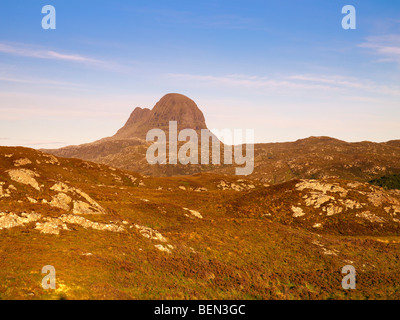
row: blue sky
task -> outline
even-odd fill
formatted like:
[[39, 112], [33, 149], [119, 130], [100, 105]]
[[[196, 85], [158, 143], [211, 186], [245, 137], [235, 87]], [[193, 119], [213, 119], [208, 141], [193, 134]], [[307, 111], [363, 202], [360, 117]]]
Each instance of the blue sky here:
[[[313, 0], [181, 1], [65, 0], [29, 1], [0, 1], [0, 144], [48, 148], [88, 142], [114, 134], [125, 122], [135, 107], [152, 107], [165, 93], [176, 92], [192, 97], [204, 113], [209, 128], [254, 129], [256, 142], [292, 141], [310, 136], [326, 135], [349, 141], [384, 141], [400, 138], [400, 2], [389, 0], [361, 1]], [[343, 5], [352, 4], [357, 9], [357, 30], [344, 30], [341, 25]], [[48, 3], [56, 8], [57, 30], [42, 30], [42, 7]]]

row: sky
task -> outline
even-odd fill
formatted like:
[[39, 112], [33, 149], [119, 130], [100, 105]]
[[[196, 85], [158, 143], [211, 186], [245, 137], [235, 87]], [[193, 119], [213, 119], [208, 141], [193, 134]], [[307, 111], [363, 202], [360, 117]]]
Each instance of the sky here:
[[[52, 148], [89, 142], [112, 135], [124, 124], [135, 107], [153, 107], [162, 96], [172, 92], [184, 94], [194, 100], [203, 112], [209, 129], [254, 129], [255, 142], [272, 142], [293, 141], [311, 136], [329, 136], [348, 141], [370, 141], [381, 142], [400, 138], [400, 1], [386, 0], [293, 0], [155, 1], [50, 0], [42, 1], [15, 0], [0, 2], [0, 145]], [[342, 7], [351, 4], [356, 8], [356, 29], [342, 29]], [[51, 4], [56, 10], [56, 30], [42, 29], [42, 8]]]

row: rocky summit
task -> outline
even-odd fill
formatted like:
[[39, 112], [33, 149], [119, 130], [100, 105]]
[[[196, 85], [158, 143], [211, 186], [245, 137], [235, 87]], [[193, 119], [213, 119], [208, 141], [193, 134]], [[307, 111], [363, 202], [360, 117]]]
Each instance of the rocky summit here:
[[151, 110], [146, 108], [142, 108], [138, 107], [134, 109], [124, 126], [118, 130], [116, 134], [111, 137], [107, 137], [97, 141], [76, 146], [69, 146], [58, 149], [47, 150], [43, 149], [44, 152], [63, 157], [70, 157], [88, 160], [111, 165], [123, 169], [139, 172], [146, 175], [161, 176], [184, 175], [208, 171], [215, 167], [198, 165], [190, 166], [150, 166], [146, 159], [146, 151], [149, 145], [146, 141], [147, 132], [153, 129], [159, 129], [163, 130], [168, 138], [169, 134], [169, 121], [177, 121], [177, 132], [186, 129], [194, 129], [200, 137], [201, 131], [207, 128], [204, 115], [193, 100], [181, 94], [171, 93], [162, 97]]
[[204, 116], [203, 114], [194, 101], [187, 97], [180, 94], [172, 93], [166, 95], [160, 99], [153, 108], [152, 110], [138, 107], [133, 111], [125, 125], [111, 138], [115, 140], [136, 138], [145, 140], [147, 132], [152, 129], [158, 128], [168, 133], [169, 121], [177, 121], [178, 126], [178, 130], [189, 128], [199, 131], [202, 129], [207, 129]]

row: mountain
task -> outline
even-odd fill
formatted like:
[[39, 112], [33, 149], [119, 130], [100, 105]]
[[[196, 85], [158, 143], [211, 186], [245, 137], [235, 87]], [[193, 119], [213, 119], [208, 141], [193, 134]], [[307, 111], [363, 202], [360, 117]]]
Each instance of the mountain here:
[[157, 128], [164, 130], [167, 134], [169, 126], [169, 121], [177, 121], [178, 131], [188, 128], [194, 129], [199, 132], [202, 129], [207, 129], [204, 116], [203, 114], [194, 101], [183, 95], [172, 93], [164, 96], [156, 104], [152, 110], [145, 108], [143, 109], [138, 107], [133, 111], [125, 125], [111, 138], [115, 140], [137, 138], [145, 140], [147, 132], [152, 129]]
[[[328, 137], [310, 137], [292, 142], [274, 143], [260, 143], [254, 145], [254, 157], [255, 167], [251, 177], [259, 180], [264, 183], [274, 184], [296, 179], [323, 178], [334, 177], [365, 182], [387, 175], [400, 174], [400, 149], [399, 140], [395, 140], [384, 143], [363, 142], [351, 143]], [[150, 129], [159, 128], [167, 132], [169, 121], [177, 121], [179, 130], [186, 128], [191, 128], [197, 131], [207, 128], [203, 114], [194, 101], [180, 94], [167, 94], [156, 104], [152, 110], [137, 108], [133, 111], [125, 125], [113, 136], [91, 143], [51, 150], [41, 150], [57, 156], [78, 158], [108, 165], [152, 176], [164, 176], [189, 175], [204, 172], [211, 172], [230, 175], [234, 174], [235, 166], [229, 165], [180, 165], [150, 165], [146, 159], [146, 152], [151, 143], [146, 143], [145, 138], [146, 134]]]
[[69, 146], [58, 149], [44, 149], [40, 151], [52, 154], [57, 156], [82, 159], [110, 165], [120, 168], [155, 176], [185, 175], [208, 171], [213, 167], [210, 165], [182, 165], [178, 163], [177, 165], [156, 165], [150, 166], [146, 159], [146, 150], [152, 143], [146, 143], [146, 135], [149, 130], [158, 128], [164, 131], [168, 139], [169, 121], [177, 121], [177, 130], [188, 129], [194, 129], [200, 137], [200, 131], [207, 128], [203, 114], [194, 101], [183, 95], [174, 93], [170, 93], [161, 98], [151, 110], [146, 108], [143, 109], [138, 107], [132, 112], [128, 120], [122, 128], [118, 130], [116, 134], [111, 137], [104, 138], [97, 141], [76, 146]]
[[[251, 177], [265, 183], [272, 184], [284, 182], [293, 179], [327, 178], [332, 177], [365, 182], [388, 175], [400, 174], [400, 148], [394, 143], [383, 143], [363, 142], [351, 143], [327, 137], [312, 137], [292, 142], [254, 144], [254, 159], [255, 167]], [[149, 145], [135, 139], [127, 139], [123, 140], [112, 140], [52, 150], [42, 150], [58, 156], [79, 158], [109, 165], [147, 175], [156, 176], [188, 175], [203, 172], [211, 172], [230, 175], [234, 174], [235, 166], [227, 165], [157, 165], [149, 165], [146, 159], [146, 150]]]
[[[61, 158], [32, 149], [16, 147], [0, 147], [0, 299], [326, 299], [399, 299], [399, 274], [400, 191], [383, 189], [369, 184], [336, 178], [294, 180], [271, 186], [265, 185], [256, 179], [210, 173], [175, 177], [149, 177], [105, 165], [82, 160]], [[351, 264], [357, 271], [357, 290], [342, 290], [342, 267]], [[56, 290], [45, 290], [40, 286], [44, 275], [40, 272], [45, 264], [56, 268]]]

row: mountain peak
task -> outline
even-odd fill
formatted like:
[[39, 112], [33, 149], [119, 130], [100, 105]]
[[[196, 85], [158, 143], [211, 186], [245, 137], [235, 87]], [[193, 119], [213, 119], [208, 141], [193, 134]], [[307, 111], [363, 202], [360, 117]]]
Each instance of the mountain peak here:
[[130, 139], [134, 138], [145, 139], [147, 132], [152, 129], [158, 128], [167, 131], [169, 126], [169, 121], [177, 121], [178, 126], [178, 130], [189, 128], [198, 131], [202, 129], [207, 129], [204, 116], [202, 112], [193, 100], [181, 94], [175, 93], [169, 93], [162, 97], [156, 104], [152, 110], [145, 108], [143, 109], [138, 107], [134, 109], [126, 123], [112, 138], [117, 139]]
[[126, 125], [130, 125], [136, 123], [140, 121], [148, 115], [151, 109], [145, 108], [136, 107], [132, 113], [131, 114], [126, 124]]
[[194, 101], [188, 97], [182, 94], [176, 93], [169, 93], [167, 94], [166, 94], [161, 98], [159, 102], [163, 102], [178, 103], [194, 103]]

